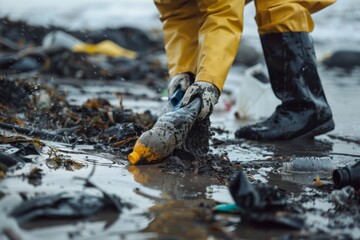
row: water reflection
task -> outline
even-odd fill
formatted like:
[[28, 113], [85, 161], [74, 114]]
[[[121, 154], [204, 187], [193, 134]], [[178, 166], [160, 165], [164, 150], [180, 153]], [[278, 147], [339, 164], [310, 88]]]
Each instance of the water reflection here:
[[265, 142], [257, 142], [253, 144], [257, 146], [265, 148], [269, 151], [273, 151], [275, 156], [306, 156], [325, 157], [330, 155], [333, 149], [333, 143], [326, 140], [318, 139], [302, 139], [300, 140], [279, 141]]
[[206, 194], [208, 186], [215, 184], [218, 180], [202, 176], [191, 176], [187, 175], [171, 174], [163, 172], [155, 165], [146, 166], [129, 166], [128, 170], [133, 176], [134, 180], [144, 186], [162, 191], [161, 198], [155, 197], [138, 190], [138, 194], [148, 198], [152, 198], [155, 202], [154, 206], [149, 208], [149, 212], [154, 218], [143, 231], [149, 233], [157, 233], [157, 239], [208, 239], [211, 234], [212, 236], [210, 224], [206, 222], [207, 216], [211, 216], [212, 212], [212, 208], [215, 204], [215, 201], [207, 198]]
[[163, 195], [171, 198], [176, 200], [187, 199], [206, 199], [206, 188], [211, 185], [218, 183], [217, 179], [213, 179], [209, 177], [203, 176], [194, 176], [174, 174], [163, 172], [161, 172], [161, 169], [157, 167], [159, 165], [139, 166], [132, 166], [134, 165], [128, 167], [128, 171], [132, 174], [135, 181], [147, 187], [162, 191]]

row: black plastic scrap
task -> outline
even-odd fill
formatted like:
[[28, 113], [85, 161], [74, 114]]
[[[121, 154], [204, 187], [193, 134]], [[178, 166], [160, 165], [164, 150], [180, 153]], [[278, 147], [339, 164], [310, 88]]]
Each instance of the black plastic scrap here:
[[[19, 142], [21, 141], [12, 143], [12, 147], [13, 146], [19, 149], [16, 151], [16, 155], [18, 156], [35, 155], [40, 155], [39, 149], [37, 148], [33, 142]], [[23, 159], [27, 162], [31, 161], [29, 159], [25, 158]]]
[[346, 186], [352, 186], [355, 190], [359, 190], [360, 188], [360, 161], [352, 165], [348, 165], [344, 167], [336, 169], [333, 172], [333, 181], [336, 188], [342, 188]]
[[231, 194], [236, 203], [244, 212], [261, 211], [266, 211], [268, 210], [273, 211], [282, 208], [286, 206], [286, 199], [285, 193], [281, 190], [273, 187], [266, 184], [259, 184], [255, 187], [251, 184], [244, 173], [241, 170], [237, 175], [232, 181], [229, 188]]
[[102, 196], [96, 196], [87, 194], [83, 192], [75, 192], [71, 194], [66, 192], [64, 192], [54, 195], [47, 195], [38, 197], [24, 202], [9, 214], [13, 217], [21, 224], [37, 219], [43, 218], [52, 219], [58, 219], [67, 218], [76, 219], [89, 217], [95, 215], [105, 209], [110, 209], [117, 214], [121, 214], [124, 207], [131, 208], [132, 204], [124, 203], [118, 196], [109, 194], [99, 188], [87, 179], [85, 179], [85, 187], [97, 188], [102, 194]]
[[[8, 142], [4, 141], [10, 144], [11, 145], [9, 149], [7, 149], [12, 151], [12, 153], [10, 154], [4, 153], [0, 153], [0, 170], [5, 171], [9, 169], [16, 168], [22, 168], [26, 162], [27, 163], [31, 162], [33, 161], [25, 156], [30, 155], [40, 155], [40, 153], [38, 149], [33, 142], [22, 142], [23, 138], [22, 138], [17, 141], [17, 139], [12, 140], [14, 141]], [[5, 143], [1, 141], [0, 139], [0, 143]], [[4, 137], [1, 134], [0, 137]]]
[[22, 168], [25, 164], [24, 158], [19, 157], [13, 154], [10, 154], [0, 153], [0, 170], [5, 172], [9, 169], [14, 168]]
[[[13, 211], [12, 211], [10, 215], [16, 218], [19, 223], [23, 223], [39, 218], [43, 217], [50, 218], [78, 218], [90, 216], [95, 214], [108, 204], [102, 197], [93, 196], [86, 194], [82, 193], [70, 194], [64, 192], [53, 196], [46, 195], [27, 201], [23, 203]], [[116, 207], [115, 210], [119, 210]]]
[[241, 170], [232, 181], [229, 187], [230, 192], [235, 202], [239, 209], [242, 216], [242, 220], [258, 224], [265, 227], [266, 225], [284, 227], [292, 229], [302, 229], [304, 226], [304, 220], [301, 218], [288, 212], [284, 211], [287, 204], [285, 192], [275, 187], [265, 184], [260, 184], [253, 186], [245, 175]]
[[39, 155], [40, 154], [38, 150], [34, 144], [30, 142], [22, 142], [17, 142], [11, 143], [12, 147], [18, 148], [10, 154], [4, 153], [0, 153], [0, 170], [6, 172], [6, 171], [11, 169], [22, 168], [25, 164], [26, 163], [32, 162], [33, 161], [25, 156], [31, 154], [35, 155]]

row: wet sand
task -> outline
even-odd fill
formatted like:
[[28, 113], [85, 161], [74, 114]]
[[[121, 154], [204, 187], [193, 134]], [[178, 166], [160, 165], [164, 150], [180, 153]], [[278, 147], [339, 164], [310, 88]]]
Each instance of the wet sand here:
[[[95, 173], [90, 179], [108, 193], [115, 194], [125, 201], [134, 204], [133, 209], [128, 209], [118, 216], [113, 214], [68, 223], [56, 222], [49, 225], [46, 221], [36, 221], [21, 227], [20, 233], [35, 239], [67, 239], [74, 235], [78, 239], [116, 239], [120, 236], [125, 239], [207, 239], [211, 237], [218, 239], [268, 239], [269, 237], [300, 236], [299, 232], [281, 228], [269, 228], [241, 222], [237, 216], [214, 215], [211, 208], [217, 203], [229, 203], [233, 201], [227, 189], [227, 183], [209, 176], [180, 172], [175, 169], [161, 167], [165, 163], [174, 159], [168, 159], [159, 164], [144, 166], [130, 166], [123, 155], [99, 152], [89, 145], [79, 145], [72, 149], [70, 145], [51, 142], [45, 142], [50, 146], [57, 149], [61, 154], [85, 165], [78, 170], [70, 171], [63, 168], [51, 169], [45, 161], [49, 149], [45, 147], [41, 156], [34, 157], [34, 163], [26, 164], [24, 168], [14, 171], [0, 181], [0, 192], [6, 195], [0, 201], [3, 228], [13, 229], [14, 222], [5, 214], [22, 201], [18, 198], [20, 193], [30, 197], [42, 193], [51, 193], [84, 191], [83, 182], [73, 177], [87, 177], [95, 166]], [[338, 71], [320, 68], [325, 90], [335, 118], [336, 128], [333, 132], [312, 140], [276, 142], [234, 141], [233, 133], [239, 125], [251, 123], [252, 121], [237, 121], [231, 112], [215, 111], [212, 120], [213, 130], [220, 128], [227, 131], [226, 133], [214, 133], [211, 143], [211, 153], [225, 154], [231, 162], [237, 162], [254, 182], [264, 182], [284, 189], [288, 194], [290, 203], [298, 208], [301, 216], [306, 220], [305, 228], [301, 234], [307, 234], [310, 239], [316, 239], [322, 234], [327, 238], [335, 238], [340, 235], [360, 238], [360, 208], [357, 197], [340, 207], [336, 207], [329, 197], [333, 187], [330, 174], [321, 177], [326, 187], [315, 187], [313, 174], [281, 174], [279, 168], [284, 163], [295, 157], [330, 158], [335, 168], [353, 163], [360, 158], [359, 131], [358, 120], [360, 116], [359, 108], [360, 98], [358, 92], [360, 88], [360, 80], [356, 71], [350, 74], [345, 74]], [[134, 87], [127, 83], [122, 87], [113, 82], [81, 81], [81, 86], [63, 82], [60, 87], [68, 92], [68, 101], [83, 103], [88, 97], [104, 97], [114, 104], [118, 101], [110, 91], [119, 91], [125, 86], [130, 89]], [[123, 105], [138, 112], [149, 108], [155, 112], [161, 109], [163, 102], [148, 99], [160, 97], [150, 89], [143, 88], [142, 96], [147, 95], [146, 105], [141, 97], [124, 97]], [[34, 166], [44, 171], [40, 186], [33, 186], [20, 174], [27, 174]]]

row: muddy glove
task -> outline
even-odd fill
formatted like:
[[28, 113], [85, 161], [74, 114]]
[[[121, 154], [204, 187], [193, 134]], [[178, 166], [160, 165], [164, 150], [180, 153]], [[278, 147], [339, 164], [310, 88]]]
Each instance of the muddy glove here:
[[217, 87], [213, 84], [206, 82], [201, 81], [197, 81], [189, 87], [186, 91], [182, 101], [183, 101], [182, 106], [184, 106], [191, 102], [194, 98], [199, 97], [201, 98], [202, 105], [198, 116], [197, 117], [198, 120], [201, 120], [205, 118], [212, 113], [214, 105], [217, 103], [220, 95], [220, 92]]
[[169, 97], [173, 96], [174, 92], [176, 91], [178, 87], [181, 87], [181, 91], [182, 90], [185, 92], [190, 85], [193, 81], [194, 77], [191, 73], [182, 73], [175, 75], [171, 80], [168, 87], [168, 95]]

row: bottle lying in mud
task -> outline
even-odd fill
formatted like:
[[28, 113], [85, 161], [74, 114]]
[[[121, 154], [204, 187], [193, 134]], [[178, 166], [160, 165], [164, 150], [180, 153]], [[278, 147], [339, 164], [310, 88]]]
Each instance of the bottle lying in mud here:
[[327, 173], [331, 174], [333, 170], [333, 165], [330, 157], [297, 157], [293, 158], [288, 162], [284, 163], [283, 164], [282, 173], [309, 173], [313, 172], [322, 173]]
[[128, 157], [128, 159], [133, 165], [141, 162], [146, 163], [151, 163], [160, 161], [172, 154], [173, 150], [181, 147], [187, 136], [200, 110], [201, 105], [201, 101], [199, 98], [195, 98], [191, 103], [174, 111], [168, 112], [161, 116], [153, 127], [153, 128], [143, 133], [135, 144], [133, 151]]
[[345, 186], [351, 186], [356, 190], [360, 189], [360, 162], [359, 162], [352, 166], [347, 166], [333, 171], [333, 181], [336, 188], [341, 188]]

